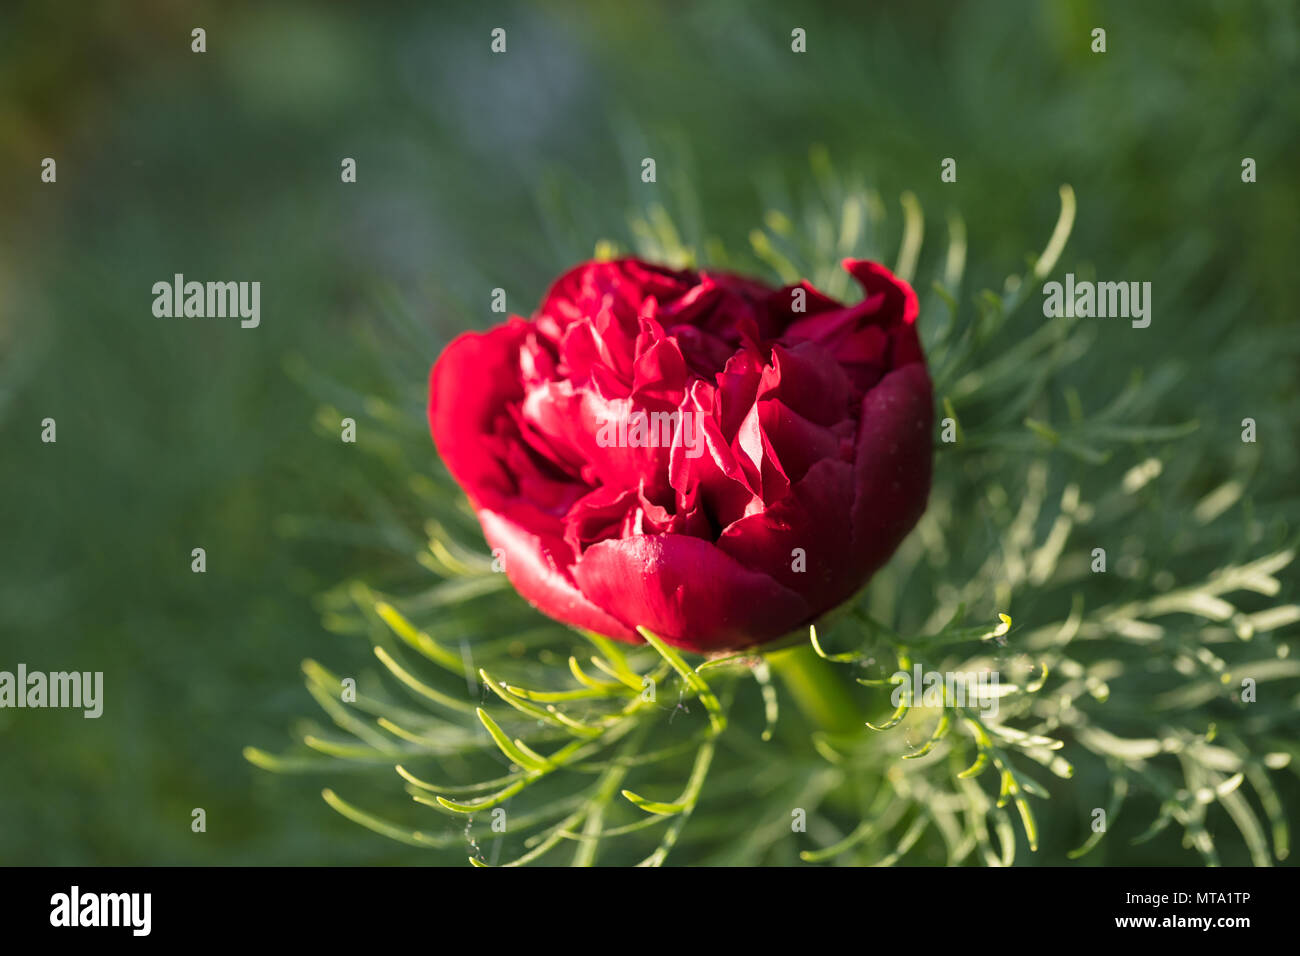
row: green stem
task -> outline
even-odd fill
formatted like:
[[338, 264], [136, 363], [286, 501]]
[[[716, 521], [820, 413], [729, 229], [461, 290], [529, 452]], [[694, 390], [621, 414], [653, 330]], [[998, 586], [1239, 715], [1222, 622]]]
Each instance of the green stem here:
[[770, 653], [766, 658], [805, 717], [819, 729], [834, 733], [850, 733], [862, 729], [865, 718], [845, 679], [829, 662], [818, 656], [809, 644]]

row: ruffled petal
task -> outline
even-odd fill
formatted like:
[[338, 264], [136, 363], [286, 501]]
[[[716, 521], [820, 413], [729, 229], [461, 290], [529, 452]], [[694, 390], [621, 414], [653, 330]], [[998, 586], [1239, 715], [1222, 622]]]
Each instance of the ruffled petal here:
[[575, 567], [574, 576], [583, 593], [599, 606], [608, 608], [628, 627], [645, 626], [671, 644], [699, 652], [744, 647], [776, 638], [807, 620], [809, 609], [803, 598], [766, 575], [748, 569], [712, 544], [695, 537], [668, 534], [640, 536], [601, 542], [588, 549]]
[[866, 558], [865, 573], [871, 573], [884, 563], [922, 515], [927, 504], [931, 481], [933, 412], [931, 383], [923, 365], [912, 363], [889, 373], [864, 397], [858, 437], [854, 479], [855, 495], [851, 515], [855, 537]]
[[433, 440], [445, 465], [475, 503], [488, 489], [504, 495], [514, 493], [516, 479], [504, 466], [499, 451], [496, 455], [484, 436], [499, 436], [508, 440], [514, 430], [505, 406], [524, 397], [518, 373], [518, 354], [530, 325], [513, 317], [508, 323], [485, 333], [464, 333], [450, 343], [430, 371], [428, 417]]
[[566, 570], [573, 564], [573, 554], [562, 538], [554, 534], [537, 533], [533, 521], [520, 522], [517, 514], [511, 517], [484, 508], [477, 513], [489, 546], [503, 551], [506, 575], [522, 597], [543, 613], [573, 626], [630, 642], [641, 642], [641, 637], [583, 594], [576, 586]]

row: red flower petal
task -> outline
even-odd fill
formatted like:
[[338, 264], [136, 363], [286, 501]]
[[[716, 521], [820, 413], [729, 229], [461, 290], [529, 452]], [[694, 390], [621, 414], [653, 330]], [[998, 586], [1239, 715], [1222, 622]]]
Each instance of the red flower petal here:
[[743, 647], [778, 637], [808, 618], [809, 608], [802, 598], [767, 575], [750, 570], [712, 544], [695, 537], [669, 534], [640, 536], [601, 542], [589, 548], [576, 565], [574, 576], [583, 593], [597, 605], [611, 609], [623, 622], [647, 627], [673, 645], [700, 652]]

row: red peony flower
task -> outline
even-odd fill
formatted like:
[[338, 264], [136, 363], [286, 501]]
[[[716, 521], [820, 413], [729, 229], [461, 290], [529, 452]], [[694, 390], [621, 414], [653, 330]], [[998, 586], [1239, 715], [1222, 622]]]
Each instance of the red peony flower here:
[[503, 552], [506, 573], [521, 594], [544, 613], [573, 626], [635, 642], [642, 625], [679, 648], [702, 653], [737, 649], [777, 638], [848, 599], [887, 560], [924, 511], [930, 487], [932, 392], [915, 326], [919, 305], [912, 289], [882, 266], [862, 260], [843, 263], [866, 291], [862, 302], [843, 306], [805, 283], [781, 289], [726, 273], [672, 270], [633, 259], [582, 264], [555, 282], [531, 322], [516, 317], [486, 333], [464, 333], [449, 345], [431, 371], [429, 417], [434, 441], [449, 470], [468, 494], [490, 546]]

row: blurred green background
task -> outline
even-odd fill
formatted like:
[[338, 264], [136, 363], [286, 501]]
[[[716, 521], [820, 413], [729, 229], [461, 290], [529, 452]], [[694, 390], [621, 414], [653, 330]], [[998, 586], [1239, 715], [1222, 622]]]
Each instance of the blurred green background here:
[[[51, 3], [7, 2], [0, 11], [0, 666], [105, 672], [105, 716], [87, 721], [77, 712], [0, 710], [0, 864], [416, 863], [428, 857], [346, 823], [319, 800], [320, 779], [268, 776], [243, 761], [245, 743], [279, 749], [289, 723], [314, 709], [296, 674], [305, 655], [341, 668], [367, 659], [367, 648], [324, 631], [312, 597], [331, 584], [394, 559], [365, 534], [356, 451], [312, 427], [319, 402], [286, 371], [303, 362], [362, 392], [384, 372], [364, 355], [402, 349], [374, 321], [387, 296], [405, 302], [439, 342], [461, 327], [489, 324], [489, 289], [505, 287], [512, 312], [529, 313], [549, 281], [605, 237], [623, 239], [627, 214], [654, 200], [685, 210], [699, 232], [741, 249], [773, 193], [806, 177], [810, 146], [823, 144], [838, 167], [860, 171], [889, 199], [912, 189], [940, 231], [946, 210], [959, 208], [969, 228], [970, 289], [998, 286], [1051, 231], [1061, 182], [1074, 185], [1081, 210], [1061, 271], [1085, 261], [1104, 278], [1154, 281], [1155, 320], [1145, 333], [1098, 339], [1109, 352], [1080, 385], [1099, 405], [1134, 366], [1172, 355], [1199, 394], [1280, 424], [1260, 449], [1261, 494], [1294, 495], [1297, 361], [1293, 351], [1249, 371], [1215, 360], [1223, 339], [1293, 325], [1300, 193], [1300, 33], [1293, 1], [861, 3], [685, 2], [601, 4]], [[260, 280], [262, 327], [244, 331], [234, 320], [155, 319], [150, 286], [179, 272], [198, 280]], [[1198, 302], [1230, 312], [1229, 329], [1200, 320]], [[657, 158], [658, 184], [639, 182], [641, 156]], [[358, 183], [340, 183], [341, 158], [357, 159]], [[957, 158], [958, 182], [940, 183], [941, 158]], [[207, 574], [190, 573], [191, 548], [207, 549]], [[492, 28], [507, 29], [507, 54], [488, 51]], [[58, 444], [39, 442], [44, 417], [57, 419]], [[1244, 156], [1258, 161], [1258, 184], [1240, 182]], [[191, 28], [207, 29], [207, 53], [190, 52]], [[57, 159], [58, 183], [40, 182], [40, 161]], [[207, 833], [190, 832], [191, 808], [206, 808]], [[807, 30], [807, 54], [790, 52], [792, 28]], [[1090, 52], [1092, 28], [1107, 29], [1107, 53]], [[402, 357], [425, 368], [437, 353]]]

